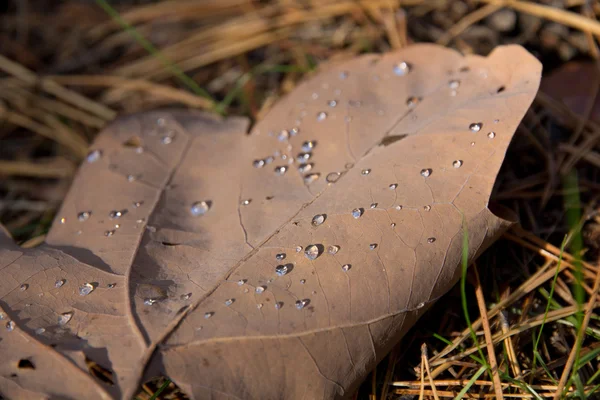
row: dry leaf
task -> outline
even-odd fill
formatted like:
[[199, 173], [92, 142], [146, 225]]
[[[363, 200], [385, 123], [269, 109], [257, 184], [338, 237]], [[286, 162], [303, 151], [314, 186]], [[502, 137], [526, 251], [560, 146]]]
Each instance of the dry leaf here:
[[[165, 373], [193, 398], [317, 399], [347, 397], [370, 369], [392, 348], [430, 304], [441, 297], [459, 277], [464, 225], [468, 228], [469, 260], [479, 254], [510, 224], [487, 209], [489, 194], [513, 133], [538, 89], [541, 66], [524, 48], [513, 46], [497, 48], [489, 57], [467, 56], [432, 45], [419, 45], [382, 56], [370, 55], [333, 67], [301, 85], [247, 135], [248, 120], [240, 118], [221, 119], [187, 111], [163, 111], [121, 118], [98, 137], [86, 162], [82, 166], [43, 247], [25, 250], [15, 246], [7, 235], [2, 236], [0, 298], [3, 325], [0, 334], [0, 393], [9, 398], [132, 398], [141, 379]], [[93, 363], [113, 372], [91, 369]]]

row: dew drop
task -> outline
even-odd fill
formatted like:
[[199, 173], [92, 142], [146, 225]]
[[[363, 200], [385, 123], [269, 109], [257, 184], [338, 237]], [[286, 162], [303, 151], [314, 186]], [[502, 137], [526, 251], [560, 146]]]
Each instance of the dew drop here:
[[424, 211], [429, 212], [431, 210], [431, 206], [429, 205], [427, 205], [423, 207]]
[[56, 280], [54, 286], [56, 287], [54, 288], [59, 288], [63, 286], [65, 284], [66, 280], [64, 279], [60, 279]]
[[299, 128], [295, 127], [290, 130], [290, 134], [293, 136], [296, 136], [299, 132]]
[[37, 329], [36, 328], [35, 333], [39, 335], [43, 334], [46, 330], [46, 329], [42, 327]]
[[350, 270], [351, 268], [351, 264], [345, 264], [342, 266], [342, 270], [346, 272]]
[[290, 134], [288, 130], [281, 130], [277, 137], [279, 141], [283, 141], [281, 142], [288, 140], [290, 136]]
[[337, 254], [340, 248], [338, 245], [332, 245], [328, 246], [328, 253], [332, 255], [333, 255]]
[[185, 301], [190, 299], [191, 295], [193, 294], [191, 293], [185, 293], [180, 296], [180, 299]]
[[253, 167], [257, 168], [261, 168], [266, 164], [265, 160], [261, 159], [257, 159], [253, 161]]
[[142, 201], [136, 201], [138, 202], [134, 202], [133, 205], [134, 208], [138, 208], [142, 206], [145, 203]]
[[432, 237], [431, 237], [427, 239], [427, 242], [430, 243], [430, 244], [435, 242], [436, 240], [436, 238]]
[[144, 301], [144, 304], [148, 306], [151, 306], [158, 300], [150, 298], [146, 298]]
[[316, 245], [312, 244], [308, 246], [307, 246], [305, 250], [305, 256], [310, 260], [315, 260], [319, 255], [319, 249]]
[[346, 71], [342, 71], [341, 73], [340, 71], [339, 78], [342, 80], [346, 80], [349, 75], [350, 74]]
[[121, 217], [128, 212], [127, 211], [126, 209], [123, 210], [114, 210], [109, 213], [109, 218], [113, 219], [117, 219]]
[[29, 285], [27, 284], [23, 284], [20, 286], [20, 290], [22, 291], [26, 291], [28, 289]]
[[425, 177], [429, 177], [431, 175], [432, 171], [432, 169], [428, 168], [426, 169], [422, 169], [420, 172], [421, 176]]
[[86, 161], [89, 163], [93, 163], [97, 161], [101, 158], [102, 154], [102, 151], [98, 150], [93, 150], [88, 153], [86, 157]]
[[301, 300], [297, 300], [295, 303], [295, 305], [298, 310], [302, 310], [308, 303], [309, 305], [310, 300], [308, 299], [305, 299]]
[[408, 98], [406, 102], [407, 107], [412, 108], [413, 108], [420, 103], [421, 99], [421, 98], [413, 96], [412, 96]]
[[356, 219], [360, 218], [362, 215], [364, 210], [360, 208], [356, 208], [352, 210], [352, 216]]
[[231, 298], [229, 299], [228, 299], [223, 303], [227, 306], [229, 306], [233, 304], [235, 300], [236, 299]]
[[313, 173], [304, 176], [304, 183], [307, 185], [309, 185], [316, 181], [320, 176], [320, 174], [318, 173]]
[[477, 123], [473, 123], [469, 125], [469, 129], [473, 132], [479, 132], [481, 129], [483, 125], [483, 123], [479, 122]]
[[11, 332], [12, 331], [13, 331], [16, 325], [14, 322], [15, 321], [8, 321], [5, 326], [6, 326], [7, 331]]
[[110, 289], [111, 289], [116, 287], [116, 283], [111, 283], [106, 286]]
[[318, 226], [322, 224], [325, 221], [326, 217], [324, 214], [316, 214], [312, 219], [312, 225], [314, 226]]
[[60, 224], [65, 224], [66, 222], [66, 218], [63, 217], [59, 220]]
[[411, 71], [411, 64], [403, 61], [398, 63], [394, 64], [393, 69], [394, 74], [398, 76], [403, 76], [407, 74]]
[[301, 246], [296, 246], [296, 248], [295, 248], [298, 253], [302, 251], [303, 249], [303, 247]]
[[298, 166], [298, 169], [300, 173], [306, 173], [310, 171], [313, 168], [314, 164], [312, 163], [303, 163]]
[[84, 283], [83, 285], [79, 287], [79, 295], [81, 296], [85, 296], [89, 294], [95, 289], [93, 285], [90, 283]]
[[322, 121], [326, 119], [327, 117], [327, 113], [323, 112], [319, 112], [317, 115], [317, 121]]
[[67, 324], [72, 318], [74, 313], [72, 312], [67, 312], [60, 314], [58, 317], [58, 324], [61, 326], [63, 326]]
[[5, 314], [1, 312], [0, 313], [0, 320], [4, 320], [5, 318]]
[[286, 258], [286, 254], [284, 253], [278, 253], [276, 256], [276, 260], [282, 260]]
[[396, 204], [395, 209], [399, 211], [402, 210], [403, 206], [402, 208], [402, 205], [397, 205]]
[[340, 177], [342, 175], [338, 172], [330, 172], [326, 177], [326, 181], [329, 183], [335, 183]]
[[419, 309], [423, 308], [425, 306], [425, 302], [419, 302], [421, 303], [417, 304], [416, 308]]
[[462, 160], [455, 160], [454, 162], [453, 160], [452, 166], [455, 168], [460, 168], [462, 166], [463, 162]]
[[276, 174], [276, 175], [280, 176], [284, 175], [287, 171], [288, 167], [286, 166], [276, 166], [274, 170]]
[[375, 243], [373, 243], [369, 245], [370, 250], [373, 250], [377, 248], [379, 246]]
[[263, 304], [262, 303], [258, 303], [257, 305], [257, 309], [261, 309], [263, 306]]
[[361, 171], [361, 175], [366, 176], [370, 174], [371, 170], [372, 169], [364, 169]]
[[312, 140], [308, 141], [303, 142], [302, 147], [301, 147], [303, 152], [310, 152], [316, 147], [317, 143], [316, 141]]
[[336, 107], [337, 103], [337, 101], [335, 100], [331, 100], [327, 102], [328, 106], [332, 107]]
[[214, 312], [207, 312], [204, 314], [204, 318], [207, 319], [211, 318], [214, 314]]
[[300, 282], [300, 284], [305, 284], [306, 282], [306, 280], [305, 279], [301, 279]]
[[241, 279], [237, 281], [237, 285], [240, 286], [244, 285], [246, 282], [246, 280], [245, 279]]
[[278, 265], [275, 269], [275, 273], [279, 276], [283, 276], [287, 274], [289, 270], [289, 268], [285, 265]]
[[492, 139], [496, 136], [495, 132], [491, 131], [487, 134], [488, 139], [489, 138]]
[[104, 232], [104, 236], [109, 237], [113, 236], [115, 234], [115, 230], [108, 230]]
[[302, 163], [306, 162], [307, 161], [312, 157], [312, 153], [308, 152], [303, 152], [305, 153], [299, 153], [296, 158], [297, 162]]
[[257, 286], [255, 289], [255, 293], [259, 294], [263, 293], [266, 289], [266, 287], [264, 286]]
[[390, 224], [391, 228], [395, 228], [396, 224], [397, 223], [392, 223]]
[[394, 183], [395, 184], [390, 184], [389, 187], [390, 190], [395, 190], [398, 186], [398, 184]]
[[241, 205], [245, 206], [249, 205], [252, 201], [252, 199], [246, 199], [241, 201]]
[[207, 213], [211, 206], [210, 202], [204, 201], [199, 201], [193, 203], [190, 208], [190, 211], [193, 216], [201, 216]]
[[85, 211], [78, 213], [77, 217], [78, 221], [82, 222], [88, 220], [92, 213], [91, 211]]
[[278, 310], [282, 308], [283, 306], [283, 302], [276, 302], [274, 305], [275, 309]]
[[127, 179], [128, 182], [133, 182], [138, 179], [137, 178], [135, 175], [127, 175], [126, 179]]
[[378, 203], [371, 203], [370, 207], [371, 209], [375, 209], [377, 207]]

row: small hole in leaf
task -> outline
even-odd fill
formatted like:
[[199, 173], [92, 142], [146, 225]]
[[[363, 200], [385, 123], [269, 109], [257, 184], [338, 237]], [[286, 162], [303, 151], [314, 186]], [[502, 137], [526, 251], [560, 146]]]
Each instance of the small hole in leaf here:
[[500, 93], [504, 91], [505, 90], [505, 86], [501, 86], [497, 89], [496, 93]]
[[273, 196], [266, 196], [265, 200], [266, 199], [267, 200], [271, 200], [275, 197]]
[[395, 135], [387, 136], [382, 139], [380, 143], [380, 145], [385, 146], [387, 146], [398, 141], [403, 139], [407, 137], [409, 135], [404, 134], [402, 135]]
[[133, 136], [123, 143], [123, 146], [128, 147], [137, 148], [142, 146], [144, 144], [143, 143], [142, 139], [138, 136]]
[[26, 359], [20, 359], [18, 363], [18, 368], [21, 369], [29, 369], [34, 370], [35, 368], [35, 366], [30, 360]]
[[113, 374], [112, 372], [86, 357], [85, 361], [88, 368], [90, 374], [102, 382], [111, 386], [114, 386]]

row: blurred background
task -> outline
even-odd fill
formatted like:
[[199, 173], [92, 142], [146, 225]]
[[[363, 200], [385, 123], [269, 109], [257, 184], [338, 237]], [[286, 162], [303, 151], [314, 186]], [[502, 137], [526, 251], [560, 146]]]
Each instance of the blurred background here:
[[[484, 255], [477, 265], [488, 308], [500, 315], [487, 324], [494, 332], [513, 333], [495, 338], [501, 366], [512, 379], [506, 378], [506, 393], [529, 398], [552, 397], [573, 346], [580, 348], [576, 362], [569, 367], [573, 398], [591, 398], [599, 392], [600, 319], [596, 313], [584, 327], [578, 310], [566, 308], [583, 303], [578, 290], [595, 299], [594, 284], [600, 240], [599, 196], [600, 192], [600, 69], [598, 48], [600, 3], [593, 0], [504, 1], [496, 0], [155, 0], [6, 0], [0, 3], [0, 221], [20, 244], [28, 248], [41, 243], [90, 143], [102, 127], [119, 115], [167, 106], [208, 110], [224, 115], [244, 115], [259, 121], [274, 103], [322, 65], [367, 53], [385, 53], [419, 42], [439, 43], [465, 54], [486, 55], [498, 45], [522, 44], [543, 63], [544, 75], [541, 91], [518, 130], [496, 184], [493, 199], [518, 213], [522, 222]], [[474, 398], [494, 397], [487, 375], [472, 380], [482, 363], [468, 354], [469, 330], [461, 305], [466, 295], [472, 321], [478, 321], [479, 310], [472, 286], [464, 294], [457, 285], [442, 304], [436, 305], [355, 393], [355, 399], [455, 398], [465, 386]], [[140, 388], [139, 399], [186, 397], [167, 377], [158, 377]], [[549, 293], [553, 293], [551, 312], [564, 311], [543, 328], [526, 324], [545, 312]], [[436, 363], [436, 355], [448, 350], [448, 342], [462, 338], [450, 364]], [[556, 269], [559, 258], [571, 264], [554, 279], [534, 279], [540, 272]], [[426, 387], [419, 383], [424, 366], [433, 371]], [[530, 288], [521, 296], [511, 296], [526, 285]], [[578, 345], [575, 339], [582, 328], [586, 333]], [[110, 373], [92, 365], [99, 376]]]

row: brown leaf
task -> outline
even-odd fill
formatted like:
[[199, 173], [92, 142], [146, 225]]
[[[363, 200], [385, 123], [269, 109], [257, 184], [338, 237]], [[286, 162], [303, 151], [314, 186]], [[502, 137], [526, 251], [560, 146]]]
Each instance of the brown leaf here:
[[[44, 246], [27, 250], [16, 247], [6, 235], [2, 238], [0, 296], [4, 328], [0, 330], [0, 392], [11, 398], [63, 397], [68, 398], [131, 398], [143, 378], [159, 373], [168, 375], [193, 398], [334, 398], [347, 396], [435, 300], [439, 299], [459, 278], [464, 225], [467, 229], [470, 261], [480, 253], [510, 224], [487, 209], [488, 198], [511, 137], [538, 89], [541, 65], [518, 46], [499, 47], [489, 57], [467, 56], [432, 45], [419, 45], [382, 56], [365, 56], [331, 68], [298, 87], [246, 135], [248, 120], [237, 118], [220, 119], [205, 114], [185, 111], [161, 111], [122, 118], [100, 134], [74, 182]], [[89, 371], [91, 363], [112, 371], [113, 377]]]

